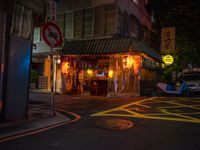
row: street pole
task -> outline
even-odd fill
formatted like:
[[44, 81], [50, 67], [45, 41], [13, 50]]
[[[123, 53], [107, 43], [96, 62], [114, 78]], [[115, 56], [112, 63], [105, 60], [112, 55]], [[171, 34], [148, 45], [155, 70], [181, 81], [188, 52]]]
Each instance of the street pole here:
[[54, 64], [53, 57], [54, 45], [52, 41], [51, 46], [52, 44], [51, 49], [51, 112], [53, 116], [55, 115], [54, 106], [55, 92], [55, 88], [54, 90], [55, 86], [54, 71]]

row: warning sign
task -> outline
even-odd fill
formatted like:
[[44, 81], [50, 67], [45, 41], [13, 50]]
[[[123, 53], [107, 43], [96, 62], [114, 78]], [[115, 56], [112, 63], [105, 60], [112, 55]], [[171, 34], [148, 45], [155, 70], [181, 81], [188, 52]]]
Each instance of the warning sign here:
[[63, 42], [62, 33], [60, 29], [56, 24], [52, 22], [49, 22], [45, 24], [42, 29], [42, 36], [46, 44], [53, 48], [57, 47], [62, 45]]

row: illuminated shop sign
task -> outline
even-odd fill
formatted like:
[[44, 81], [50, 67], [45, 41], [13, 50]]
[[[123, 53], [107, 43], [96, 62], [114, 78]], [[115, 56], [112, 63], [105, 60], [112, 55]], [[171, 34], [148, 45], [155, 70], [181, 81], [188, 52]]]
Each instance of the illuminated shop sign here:
[[170, 55], [166, 55], [162, 57], [162, 59], [165, 64], [165, 65], [169, 65], [173, 64], [174, 60], [174, 58]]

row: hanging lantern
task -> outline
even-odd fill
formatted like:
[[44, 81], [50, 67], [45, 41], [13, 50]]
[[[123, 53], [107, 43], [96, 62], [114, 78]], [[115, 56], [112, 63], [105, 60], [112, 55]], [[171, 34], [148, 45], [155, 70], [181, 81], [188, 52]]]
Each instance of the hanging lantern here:
[[62, 62], [61, 67], [62, 74], [63, 73], [68, 73], [70, 68], [70, 66], [69, 62]]
[[131, 68], [133, 64], [133, 57], [130, 55], [125, 55], [127, 56], [123, 56], [123, 67], [126, 68]]
[[113, 70], [109, 70], [108, 75], [109, 78], [113, 78]]
[[87, 72], [88, 75], [91, 76], [93, 75], [93, 70], [92, 69], [88, 69]]
[[141, 56], [134, 56], [133, 59], [134, 73], [137, 74], [138, 74], [138, 73], [140, 69], [142, 60]]

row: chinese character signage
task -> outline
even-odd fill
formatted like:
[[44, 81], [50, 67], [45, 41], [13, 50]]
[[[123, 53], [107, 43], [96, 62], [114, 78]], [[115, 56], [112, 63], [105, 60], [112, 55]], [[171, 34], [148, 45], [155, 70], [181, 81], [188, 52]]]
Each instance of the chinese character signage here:
[[161, 35], [161, 53], [164, 54], [170, 54], [174, 52], [175, 48], [175, 28], [173, 27], [170, 27], [166, 28], [162, 28]]
[[50, 17], [52, 22], [56, 22], [56, 18], [57, 19], [56, 17], [57, 5], [57, 4], [55, 0], [49, 0], [50, 10]]

